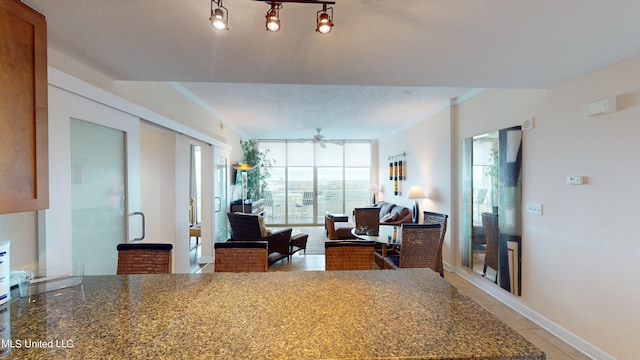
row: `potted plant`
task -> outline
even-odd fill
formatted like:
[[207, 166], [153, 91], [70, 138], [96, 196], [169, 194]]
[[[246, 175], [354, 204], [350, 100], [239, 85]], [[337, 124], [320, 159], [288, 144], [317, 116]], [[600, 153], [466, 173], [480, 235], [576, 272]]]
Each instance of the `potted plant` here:
[[486, 170], [485, 174], [491, 178], [491, 185], [492, 189], [491, 194], [491, 198], [493, 213], [498, 213], [499, 193], [499, 164], [498, 149], [493, 149], [490, 155], [490, 165]]
[[240, 140], [244, 158], [242, 162], [246, 163], [255, 164], [256, 166], [254, 169], [247, 172], [247, 197], [250, 199], [260, 199], [267, 186], [267, 180], [271, 175], [270, 170], [273, 160], [267, 157], [269, 150], [259, 151], [257, 140], [250, 140], [246, 141]]

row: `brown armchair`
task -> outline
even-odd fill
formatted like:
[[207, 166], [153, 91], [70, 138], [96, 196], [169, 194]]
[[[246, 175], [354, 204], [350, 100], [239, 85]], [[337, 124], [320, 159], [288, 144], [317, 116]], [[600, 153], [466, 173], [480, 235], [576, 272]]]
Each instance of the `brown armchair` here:
[[286, 228], [273, 232], [269, 232], [264, 225], [264, 220], [261, 215], [234, 213], [227, 213], [232, 232], [232, 236], [230, 241], [256, 241], [260, 240], [268, 242], [268, 260], [270, 265], [284, 258], [288, 258], [290, 249], [289, 247], [291, 238], [292, 228]]
[[330, 240], [354, 239], [356, 238], [351, 232], [351, 228], [352, 230], [355, 224], [348, 222], [340, 222], [336, 223], [332, 215], [328, 214], [325, 217], [325, 226], [327, 230], [327, 235]]

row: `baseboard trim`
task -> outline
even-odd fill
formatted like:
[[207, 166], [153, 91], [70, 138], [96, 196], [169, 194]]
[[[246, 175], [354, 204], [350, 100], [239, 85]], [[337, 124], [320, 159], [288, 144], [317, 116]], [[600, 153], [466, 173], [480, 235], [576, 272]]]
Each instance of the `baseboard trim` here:
[[455, 273], [497, 300], [525, 317], [585, 355], [596, 360], [616, 360], [614, 357], [559, 325], [538, 313], [515, 299], [514, 295], [486, 281], [478, 275], [467, 269], [453, 266], [445, 263], [444, 266], [446, 270]]

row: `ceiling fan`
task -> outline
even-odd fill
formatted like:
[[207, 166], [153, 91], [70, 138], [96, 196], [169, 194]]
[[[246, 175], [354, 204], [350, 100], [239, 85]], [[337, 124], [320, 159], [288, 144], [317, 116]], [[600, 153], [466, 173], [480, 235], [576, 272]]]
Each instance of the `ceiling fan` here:
[[324, 138], [324, 136], [320, 134], [321, 130], [321, 128], [316, 128], [317, 133], [313, 138], [314, 142], [319, 144], [321, 148], [326, 148], [326, 144]]
[[308, 140], [307, 142], [311, 142], [312, 141], [317, 144], [322, 148], [326, 148], [327, 147], [326, 143], [328, 142], [330, 143], [334, 143], [341, 146], [343, 145], [343, 141], [339, 140], [328, 140], [322, 135], [321, 134], [321, 128], [316, 128], [317, 134], [314, 135], [312, 140]]

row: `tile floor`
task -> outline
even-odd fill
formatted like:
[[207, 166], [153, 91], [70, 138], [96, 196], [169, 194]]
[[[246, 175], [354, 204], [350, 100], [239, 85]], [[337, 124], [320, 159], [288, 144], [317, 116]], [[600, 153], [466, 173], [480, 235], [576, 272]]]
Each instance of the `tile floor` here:
[[[460, 293], [473, 299], [489, 311], [495, 315], [545, 352], [548, 360], [585, 360], [589, 358], [521, 315], [503, 304], [456, 274], [449, 272], [445, 272], [445, 279], [458, 289]], [[324, 271], [324, 255], [306, 255], [298, 253], [293, 256], [291, 261], [283, 260], [269, 267], [269, 271]], [[211, 267], [207, 265], [202, 272], [209, 272]]]

